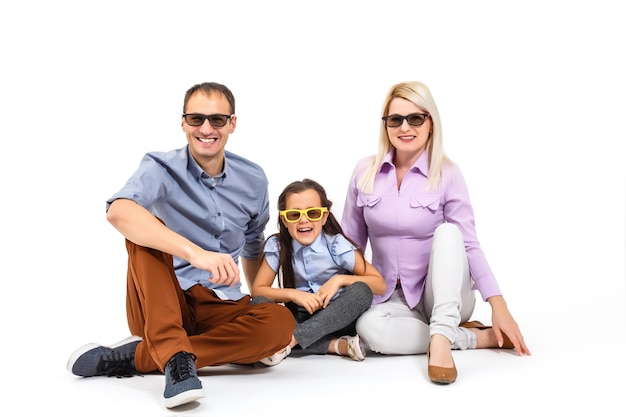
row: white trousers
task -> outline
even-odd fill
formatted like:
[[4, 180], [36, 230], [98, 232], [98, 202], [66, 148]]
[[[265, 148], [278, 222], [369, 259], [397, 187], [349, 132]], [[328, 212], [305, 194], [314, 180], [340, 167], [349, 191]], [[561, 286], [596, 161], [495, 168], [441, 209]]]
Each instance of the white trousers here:
[[444, 223], [435, 230], [423, 297], [415, 308], [409, 308], [399, 285], [387, 301], [374, 305], [359, 318], [356, 325], [357, 332], [369, 350], [383, 354], [421, 354], [426, 352], [431, 336], [435, 334], [441, 334], [450, 340], [453, 349], [475, 349], [477, 340], [473, 332], [458, 325], [468, 321], [474, 311], [475, 299], [463, 238], [458, 228], [454, 224]]

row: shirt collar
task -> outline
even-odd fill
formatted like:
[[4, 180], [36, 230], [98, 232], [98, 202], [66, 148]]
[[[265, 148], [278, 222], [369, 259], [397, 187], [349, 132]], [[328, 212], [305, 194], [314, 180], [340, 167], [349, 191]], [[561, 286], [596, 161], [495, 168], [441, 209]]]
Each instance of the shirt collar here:
[[[425, 149], [413, 165], [410, 170], [411, 171], [420, 173], [426, 177], [428, 177], [429, 169], [428, 153], [428, 149]], [[396, 167], [393, 162], [393, 158], [395, 154], [395, 148], [391, 148], [389, 152], [384, 157], [378, 172], [387, 171], [392, 167]]]
[[304, 246], [294, 239], [292, 241], [293, 248], [294, 252], [298, 252], [305, 248], [309, 248], [315, 252], [319, 253], [325, 250], [328, 250], [325, 244], [324, 240], [324, 232], [322, 231], [314, 241], [310, 245]]
[[[201, 179], [204, 177], [208, 177], [208, 176], [195, 160], [191, 154], [190, 148], [188, 144], [187, 147], [188, 169], [196, 179]], [[228, 152], [225, 152], [224, 163], [224, 168], [222, 172], [213, 177], [215, 179], [222, 178], [220, 177], [226, 178], [228, 170]]]

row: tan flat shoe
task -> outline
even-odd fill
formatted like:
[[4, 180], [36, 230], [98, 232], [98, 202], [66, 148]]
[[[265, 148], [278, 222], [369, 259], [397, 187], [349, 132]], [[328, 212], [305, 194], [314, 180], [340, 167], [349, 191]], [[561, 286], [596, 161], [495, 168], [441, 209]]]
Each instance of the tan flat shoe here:
[[[480, 330], [484, 330], [492, 328], [492, 326], [484, 326], [481, 322], [477, 321], [471, 321], [463, 323], [459, 326], [466, 328], [475, 328]], [[503, 340], [503, 344], [502, 349], [513, 349], [514, 347], [513, 343], [511, 341], [508, 337], [507, 335], [502, 332]]]
[[433, 383], [446, 385], [455, 382], [457, 375], [457, 370], [453, 359], [453, 367], [449, 368], [430, 365], [430, 343], [426, 353], [428, 364], [428, 374], [429, 378]]

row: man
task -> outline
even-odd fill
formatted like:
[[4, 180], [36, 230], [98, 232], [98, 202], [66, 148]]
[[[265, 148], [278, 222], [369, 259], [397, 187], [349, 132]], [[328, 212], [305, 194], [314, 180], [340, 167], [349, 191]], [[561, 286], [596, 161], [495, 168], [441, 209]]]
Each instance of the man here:
[[131, 337], [109, 347], [90, 344], [79, 349], [70, 357], [67, 366], [70, 373], [86, 377], [104, 375], [126, 376], [159, 371], [165, 374], [165, 407], [171, 408], [205, 397], [197, 374], [197, 367], [221, 365], [229, 363], [248, 364], [260, 361], [267, 365], [274, 365], [287, 355], [295, 321], [286, 307], [271, 303], [252, 303], [250, 296], [241, 293], [239, 258], [250, 289], [259, 265], [258, 258], [264, 239], [264, 230], [269, 218], [268, 183], [265, 173], [257, 164], [225, 150], [229, 136], [236, 129], [235, 102], [233, 94], [226, 86], [216, 83], [203, 83], [191, 87], [185, 95], [181, 127], [187, 136], [187, 146], [173, 151], [147, 153], [124, 187], [107, 201], [107, 219], [125, 238], [129, 258], [127, 280], [127, 316]]

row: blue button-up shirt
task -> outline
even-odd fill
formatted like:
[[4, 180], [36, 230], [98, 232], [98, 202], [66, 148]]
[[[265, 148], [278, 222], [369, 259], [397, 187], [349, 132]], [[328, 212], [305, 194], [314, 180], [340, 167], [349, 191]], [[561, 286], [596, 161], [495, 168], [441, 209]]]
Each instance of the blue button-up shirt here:
[[[166, 226], [206, 250], [230, 254], [237, 264], [240, 256], [249, 259], [257, 259], [263, 245], [265, 227], [269, 220], [268, 179], [259, 165], [226, 150], [223, 172], [213, 177], [206, 174], [192, 157], [187, 146], [167, 152], [153, 152], [145, 154], [138, 168], [123, 188], [107, 200], [106, 210], [114, 200], [122, 198], [132, 200], [149, 211], [164, 222]], [[232, 287], [225, 285], [216, 285], [209, 282], [210, 272], [196, 268], [183, 259], [174, 256], [174, 268], [182, 289], [186, 290], [197, 283], [212, 289], [222, 298], [237, 300], [243, 297], [241, 282]]]
[[[293, 249], [293, 264], [295, 288], [302, 291], [316, 293], [324, 283], [337, 274], [353, 274], [355, 263], [355, 253], [356, 247], [349, 242], [343, 235], [339, 234], [332, 236], [321, 233], [310, 245], [304, 246], [295, 240], [292, 241]], [[264, 249], [267, 263], [277, 274], [279, 269], [279, 245], [277, 236], [273, 236], [268, 239]], [[341, 288], [333, 298], [337, 297], [341, 290]]]
[[457, 225], [464, 239], [471, 277], [474, 281], [474, 288], [478, 290], [484, 299], [501, 294], [498, 285], [477, 239], [473, 212], [464, 178], [456, 164], [445, 164], [442, 169], [441, 184], [437, 190], [427, 191], [429, 166], [426, 151], [422, 154], [407, 173], [398, 189], [392, 149], [386, 156], [375, 178], [372, 192], [368, 194], [358, 191], [357, 184], [365, 167], [371, 159], [361, 161], [355, 168], [349, 187], [342, 217], [343, 232], [365, 250], [368, 239], [371, 245], [372, 263], [382, 274], [388, 287], [384, 294], [374, 296], [373, 303], [381, 303], [389, 298], [399, 279], [408, 305], [412, 308], [418, 303], [422, 295], [429, 262], [434, 231], [442, 223], [447, 222]]

